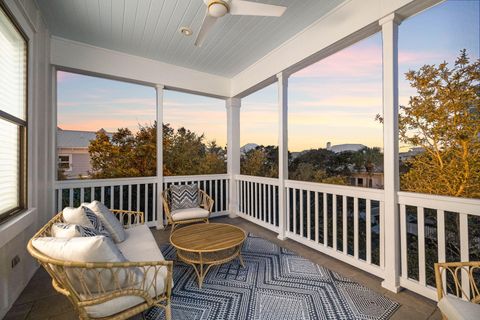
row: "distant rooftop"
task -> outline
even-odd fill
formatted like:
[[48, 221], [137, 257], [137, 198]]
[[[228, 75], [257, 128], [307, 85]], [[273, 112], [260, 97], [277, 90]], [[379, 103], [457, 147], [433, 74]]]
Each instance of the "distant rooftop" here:
[[344, 144], [334, 145], [332, 146], [330, 142], [328, 142], [326, 148], [326, 149], [331, 151], [335, 153], [345, 152], [346, 151], [351, 151], [355, 152], [360, 150], [364, 148], [366, 148], [366, 146], [362, 144]]
[[[90, 141], [96, 139], [96, 132], [90, 131], [66, 130], [60, 129], [62, 128], [57, 128], [57, 148], [88, 148]], [[111, 137], [113, 133], [107, 133], [108, 136]]]

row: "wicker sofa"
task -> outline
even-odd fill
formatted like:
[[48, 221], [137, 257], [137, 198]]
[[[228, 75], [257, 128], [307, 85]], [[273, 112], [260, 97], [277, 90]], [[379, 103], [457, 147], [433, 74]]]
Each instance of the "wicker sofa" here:
[[[480, 319], [480, 292], [479, 288], [480, 278], [480, 261], [472, 261], [470, 262], [453, 262], [435, 263], [435, 274], [438, 299], [438, 306], [442, 314], [443, 319], [453, 319], [457, 320]], [[468, 280], [469, 293], [464, 290], [466, 286], [463, 287], [461, 282], [462, 274], [467, 276]], [[450, 290], [447, 290], [448, 285], [445, 278], [448, 274], [454, 282], [450, 282]], [[454, 293], [449, 295], [448, 291]]]
[[[144, 223], [144, 216], [143, 212], [111, 210], [122, 223], [128, 236], [124, 242], [117, 245], [128, 261], [124, 262], [81, 262], [57, 260], [45, 255], [36, 249], [32, 243], [36, 239], [42, 237], [51, 237], [51, 228], [54, 223], [63, 222], [62, 211], [58, 214], [39, 230], [29, 242], [27, 248], [29, 252], [46, 270], [52, 278], [52, 285], [58, 292], [64, 295], [70, 300], [81, 319], [125, 319], [133, 316], [153, 306], [158, 306], [165, 309], [166, 319], [171, 319], [170, 301], [172, 285], [172, 274], [173, 262], [165, 260], [149, 229]], [[103, 280], [105, 276], [108, 276], [110, 288], [106, 288]], [[93, 284], [91, 279], [97, 279]]]

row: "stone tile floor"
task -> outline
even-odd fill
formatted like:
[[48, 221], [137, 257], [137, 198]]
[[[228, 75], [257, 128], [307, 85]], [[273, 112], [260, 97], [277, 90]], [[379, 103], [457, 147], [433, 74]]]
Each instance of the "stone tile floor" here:
[[[213, 219], [217, 222], [230, 223], [238, 226], [249, 232], [259, 235], [313, 261], [352, 279], [402, 304], [391, 319], [441, 319], [441, 315], [436, 306], [435, 302], [407, 290], [395, 294], [381, 287], [381, 280], [361, 270], [291, 240], [281, 241], [276, 238], [276, 234], [259, 226], [240, 218], [234, 219], [224, 217]], [[43, 269], [39, 269], [3, 320], [44, 319], [77, 319], [72, 307], [68, 300], [53, 289], [49, 275]], [[166, 231], [151, 229], [156, 240], [159, 245], [169, 242], [170, 229]]]

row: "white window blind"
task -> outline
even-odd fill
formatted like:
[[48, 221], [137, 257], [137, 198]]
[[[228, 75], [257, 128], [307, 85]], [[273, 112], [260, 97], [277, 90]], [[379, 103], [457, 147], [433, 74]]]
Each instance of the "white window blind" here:
[[26, 127], [26, 41], [0, 6], [0, 221], [23, 207], [24, 184], [22, 180], [24, 167], [23, 162], [25, 158], [23, 145]]

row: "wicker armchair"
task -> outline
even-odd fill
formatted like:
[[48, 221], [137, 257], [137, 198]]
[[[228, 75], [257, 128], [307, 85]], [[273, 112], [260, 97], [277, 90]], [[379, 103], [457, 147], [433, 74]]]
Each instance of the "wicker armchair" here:
[[[66, 296], [73, 305], [80, 319], [92, 319], [87, 312], [89, 308], [117, 298], [132, 296], [140, 298], [141, 303], [110, 316], [94, 319], [127, 319], [154, 306], [162, 307], [165, 311], [166, 319], [171, 320], [171, 298], [173, 261], [111, 262], [107, 263], [95, 262], [78, 262], [53, 259], [41, 253], [32, 246], [32, 239], [51, 236], [51, 228], [54, 223], [63, 222], [62, 212], [60, 212], [35, 234], [27, 246], [28, 251], [42, 265], [52, 278], [52, 284], [56, 291]], [[119, 210], [111, 210], [123, 223], [125, 229], [139, 225], [144, 224], [144, 212], [139, 212]], [[157, 292], [157, 274], [166, 267], [167, 273], [162, 292]], [[114, 290], [106, 291], [100, 279], [105, 273], [111, 277]], [[92, 289], [91, 281], [88, 286], [86, 278], [92, 276], [97, 279], [96, 284]]]
[[214, 201], [204, 190], [198, 189], [199, 191], [200, 203], [199, 207], [203, 209], [208, 211], [208, 215], [204, 217], [198, 218], [191, 218], [179, 220], [172, 217], [171, 205], [170, 194], [170, 188], [165, 190], [164, 190], [162, 194], [163, 204], [164, 211], [167, 219], [167, 226], [171, 224], [171, 234], [175, 228], [182, 224], [188, 224], [198, 222], [203, 222], [208, 223], [212, 210]]
[[[455, 262], [435, 263], [434, 267], [435, 271], [436, 285], [439, 304], [439, 307], [442, 312], [443, 319], [447, 319], [447, 315], [443, 312], [441, 304], [445, 305], [445, 303], [440, 301], [446, 298], [453, 298], [454, 303], [463, 303], [465, 302], [455, 298], [447, 293], [447, 289], [444, 285], [444, 281], [443, 279], [448, 274], [452, 275], [454, 286], [455, 287], [451, 288], [457, 298], [464, 298], [474, 304], [480, 304], [480, 293], [479, 289], [480, 277], [480, 261], [474, 261], [472, 262]], [[468, 276], [468, 280], [470, 295], [467, 294], [461, 284], [462, 273]], [[469, 308], [468, 303], [467, 304], [459, 305], [461, 309]], [[446, 309], [452, 309], [453, 304], [450, 302]]]

